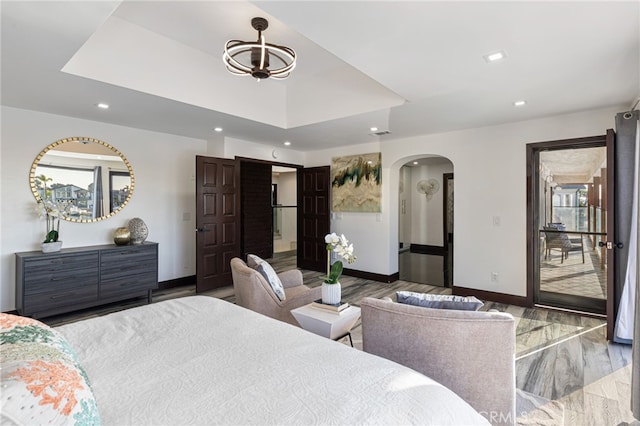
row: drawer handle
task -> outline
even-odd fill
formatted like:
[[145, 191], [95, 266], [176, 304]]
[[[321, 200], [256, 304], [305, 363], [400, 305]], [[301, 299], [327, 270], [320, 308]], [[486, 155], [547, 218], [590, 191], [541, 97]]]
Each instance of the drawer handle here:
[[71, 293], [67, 293], [55, 295], [51, 296], [50, 299], [55, 300], [71, 296], [73, 296], [76, 294], [73, 292]]
[[76, 277], [74, 276], [67, 276], [60, 278], [52, 277], [50, 281], [53, 282], [65, 280], [70, 279], [76, 279]]

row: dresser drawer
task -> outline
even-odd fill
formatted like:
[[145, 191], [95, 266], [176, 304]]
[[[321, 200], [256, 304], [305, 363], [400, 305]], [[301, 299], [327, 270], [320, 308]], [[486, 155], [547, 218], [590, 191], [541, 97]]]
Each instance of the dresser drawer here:
[[25, 274], [24, 293], [27, 296], [49, 292], [66, 291], [87, 286], [97, 287], [99, 279], [99, 270], [95, 267], [91, 267], [82, 269], [45, 272], [30, 274]]
[[156, 273], [155, 270], [146, 273], [117, 278], [109, 280], [103, 280], [100, 284], [100, 298], [109, 298], [122, 295], [140, 293], [146, 290], [157, 288], [157, 282]]
[[101, 280], [110, 280], [122, 277], [128, 277], [132, 275], [157, 271], [157, 255], [155, 246], [141, 246], [139, 247], [128, 247], [111, 250], [107, 253], [103, 253], [101, 257]]
[[36, 312], [52, 310], [72, 304], [79, 304], [96, 301], [98, 298], [98, 284], [91, 286], [78, 286], [66, 288], [58, 288], [52, 291], [34, 294], [24, 298], [24, 314], [29, 315]]
[[75, 270], [79, 268], [93, 268], [97, 270], [99, 263], [99, 252], [95, 251], [78, 254], [51, 256], [44, 256], [36, 258], [32, 258], [24, 261], [23, 270], [26, 279], [36, 277], [40, 274], [53, 273], [57, 273], [65, 271]]

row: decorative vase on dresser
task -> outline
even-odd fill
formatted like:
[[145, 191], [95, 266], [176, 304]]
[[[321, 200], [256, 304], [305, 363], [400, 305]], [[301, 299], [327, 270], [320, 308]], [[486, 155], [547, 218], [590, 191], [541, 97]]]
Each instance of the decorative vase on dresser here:
[[134, 218], [129, 221], [128, 226], [130, 233], [130, 243], [134, 245], [140, 244], [144, 242], [148, 235], [148, 230], [147, 226], [144, 221], [140, 218]]
[[115, 230], [114, 235], [114, 243], [117, 245], [127, 245], [129, 244], [131, 239], [131, 235], [130, 231], [128, 227], [120, 227]]

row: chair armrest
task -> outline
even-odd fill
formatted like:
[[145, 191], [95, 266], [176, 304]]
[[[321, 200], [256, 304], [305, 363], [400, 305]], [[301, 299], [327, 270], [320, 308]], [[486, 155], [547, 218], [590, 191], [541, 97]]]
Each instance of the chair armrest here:
[[515, 322], [511, 314], [476, 311], [441, 310], [401, 304], [365, 297], [361, 302], [363, 346], [364, 351], [389, 359], [418, 371], [437, 381], [456, 393], [493, 424], [515, 424]]
[[297, 269], [293, 269], [277, 274], [282, 283], [284, 288], [289, 288], [301, 285], [303, 284], [303, 276], [301, 271]]

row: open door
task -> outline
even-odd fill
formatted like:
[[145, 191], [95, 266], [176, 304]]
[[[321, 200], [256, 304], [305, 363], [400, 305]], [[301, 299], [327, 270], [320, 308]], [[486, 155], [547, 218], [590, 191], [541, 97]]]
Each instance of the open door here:
[[230, 261], [233, 257], [240, 257], [240, 227], [241, 223], [240, 206], [240, 181], [239, 164], [234, 160], [200, 156], [196, 156], [196, 293], [232, 284]]
[[297, 264], [299, 268], [307, 269], [321, 272], [326, 270], [327, 254], [324, 238], [330, 229], [330, 166], [325, 166], [299, 169], [297, 176], [298, 205], [297, 230]]
[[533, 304], [604, 315], [607, 319], [608, 338], [611, 338], [616, 314], [615, 303], [617, 296], [614, 278], [617, 274], [615, 233], [616, 221], [616, 185], [615, 134], [613, 130], [608, 130], [606, 135], [566, 140], [527, 144], [528, 185], [528, 296]]
[[242, 258], [246, 259], [246, 254], [253, 254], [265, 259], [271, 258], [274, 252], [273, 247], [273, 219], [272, 196], [272, 164], [261, 161], [243, 160], [241, 162], [241, 194], [242, 222], [241, 229], [242, 237], [241, 252]]

